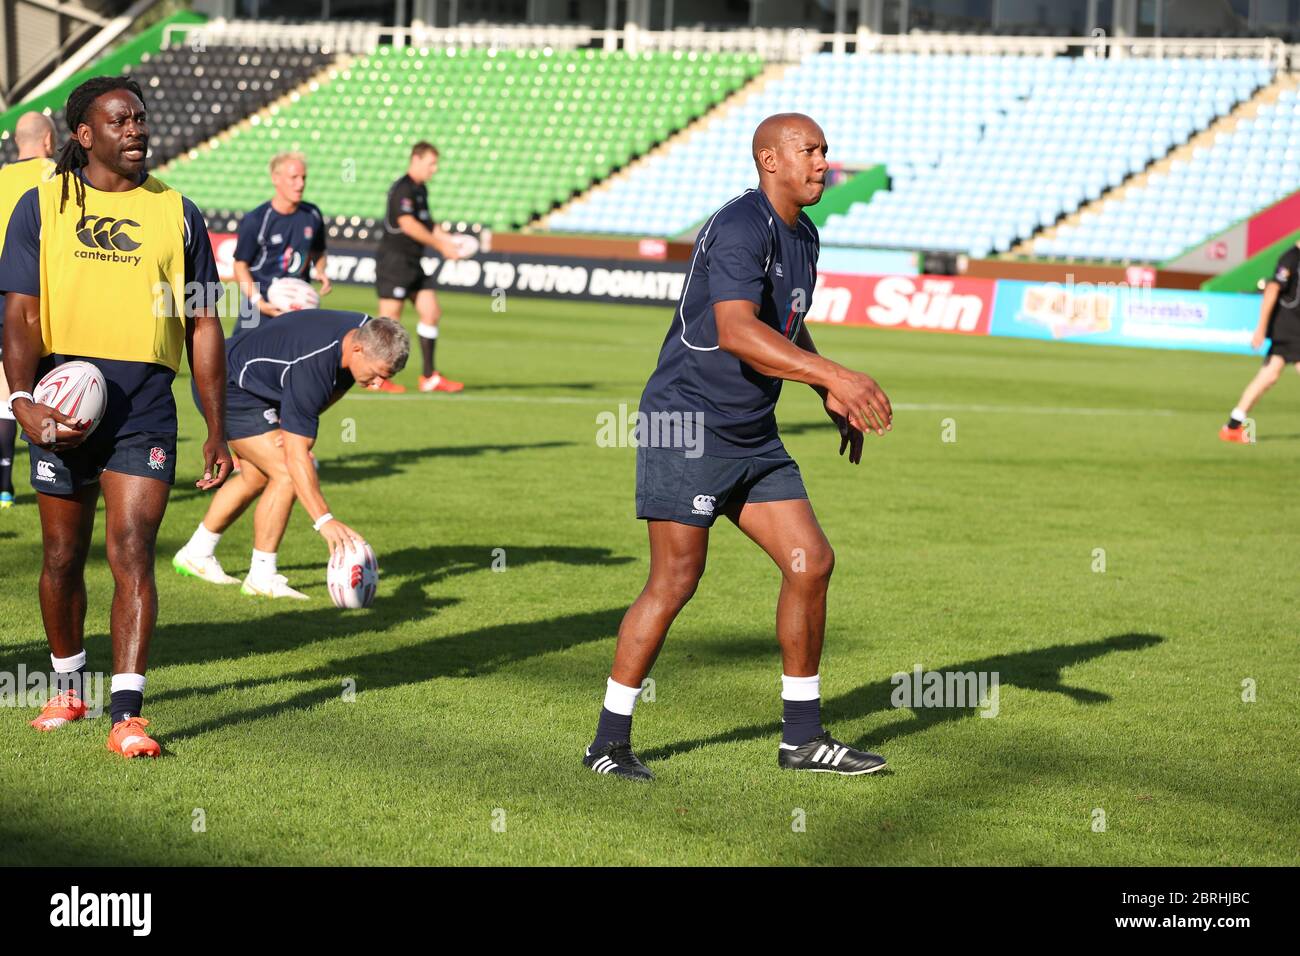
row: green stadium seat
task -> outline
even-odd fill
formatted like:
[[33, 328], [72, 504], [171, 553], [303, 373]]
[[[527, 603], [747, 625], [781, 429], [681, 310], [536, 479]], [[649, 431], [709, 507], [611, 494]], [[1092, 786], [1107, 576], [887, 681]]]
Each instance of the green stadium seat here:
[[[551, 52], [528, 50], [502, 52], [381, 47], [311, 92], [237, 131], [210, 151], [179, 159], [161, 173], [165, 180], [185, 183], [186, 193], [208, 209], [244, 208], [264, 201], [268, 192], [266, 161], [276, 152], [293, 148], [307, 152], [312, 172], [307, 195], [329, 216], [382, 217], [387, 185], [404, 170], [410, 145], [423, 138], [437, 143], [442, 153], [441, 171], [430, 185], [430, 206], [438, 218], [479, 223], [498, 230], [517, 227], [561, 204], [699, 117], [762, 70], [760, 58], [722, 54], [624, 54], [590, 50]], [[339, 170], [353, 169], [353, 181], [342, 181]]]

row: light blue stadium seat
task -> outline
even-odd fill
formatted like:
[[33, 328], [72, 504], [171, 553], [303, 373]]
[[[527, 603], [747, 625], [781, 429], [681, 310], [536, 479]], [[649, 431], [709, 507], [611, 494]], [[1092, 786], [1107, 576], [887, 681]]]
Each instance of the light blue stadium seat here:
[[[690, 227], [756, 181], [747, 147], [752, 126], [773, 111], [793, 109], [816, 116], [827, 132], [832, 160], [851, 166], [885, 164], [893, 189], [828, 220], [821, 229], [823, 243], [889, 245], [966, 251], [978, 255], [1004, 250], [1144, 168], [1272, 78], [1269, 67], [1256, 62], [1186, 59], [1140, 60], [891, 54], [856, 56], [817, 54], [807, 58], [740, 108], [595, 197], [581, 200], [553, 220], [553, 228], [636, 233], [673, 233]], [[1186, 166], [1109, 206], [1104, 215], [1061, 230], [1053, 240], [1043, 240], [1055, 255], [1140, 258], [1175, 241], [1168, 227], [1141, 232], [1137, 227], [1181, 213], [1184, 232], [1214, 228], [1236, 209], [1219, 193], [1241, 186], [1240, 170], [1299, 168], [1300, 99], [1290, 91], [1255, 124], [1260, 140], [1242, 138], [1249, 120], [1222, 144], [1199, 148]], [[1262, 186], [1241, 201], [1256, 202], [1265, 190]]]

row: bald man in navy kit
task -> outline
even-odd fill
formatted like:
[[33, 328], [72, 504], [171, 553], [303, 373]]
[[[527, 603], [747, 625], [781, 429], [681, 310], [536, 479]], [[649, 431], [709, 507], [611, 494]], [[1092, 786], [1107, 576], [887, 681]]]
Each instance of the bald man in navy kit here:
[[693, 594], [705, 567], [710, 527], [723, 514], [770, 556], [783, 573], [775, 628], [782, 653], [783, 736], [778, 749], [778, 767], [857, 776], [882, 769], [885, 759], [841, 744], [821, 726], [819, 670], [833, 553], [809, 503], [799, 469], [778, 435], [774, 409], [784, 380], [803, 382], [818, 392], [853, 465], [859, 463], [865, 431], [883, 435], [893, 421], [889, 400], [871, 377], [820, 357], [804, 322], [816, 280], [818, 233], [802, 209], [819, 202], [825, 185], [827, 143], [819, 125], [802, 114], [778, 114], [761, 122], [751, 144], [760, 184], [723, 205], [699, 232], [682, 295], [640, 404], [639, 422], [681, 422], [678, 430], [643, 428], [638, 440], [636, 515], [647, 522], [651, 554], [649, 580], [623, 620], [596, 734], [582, 761], [592, 771], [637, 780], [654, 779], [630, 748], [633, 705], [675, 618]]

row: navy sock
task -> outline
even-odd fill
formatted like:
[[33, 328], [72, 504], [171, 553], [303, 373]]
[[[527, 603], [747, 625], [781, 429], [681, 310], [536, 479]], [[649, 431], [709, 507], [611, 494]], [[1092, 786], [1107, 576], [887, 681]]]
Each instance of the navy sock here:
[[12, 465], [15, 452], [16, 422], [8, 419], [0, 419], [0, 492], [14, 493], [14, 488], [12, 482]]
[[611, 743], [625, 741], [630, 742], [632, 722], [632, 715], [623, 715], [615, 714], [602, 706], [595, 739], [590, 747], [591, 753]]
[[783, 729], [782, 738], [784, 743], [797, 747], [824, 733], [824, 729], [821, 724], [820, 709], [820, 698], [802, 701], [783, 699]]
[[111, 722], [114, 725], [129, 717], [141, 716], [143, 697], [143, 691], [118, 690], [111, 692], [110, 708]]
[[432, 376], [436, 370], [435, 359], [435, 352], [436, 340], [421, 336], [420, 341], [423, 364], [423, 376], [427, 378]]

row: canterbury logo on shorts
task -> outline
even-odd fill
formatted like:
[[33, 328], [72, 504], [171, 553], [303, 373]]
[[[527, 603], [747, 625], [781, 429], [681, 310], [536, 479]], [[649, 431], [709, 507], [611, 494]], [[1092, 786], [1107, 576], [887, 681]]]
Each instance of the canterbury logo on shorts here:
[[101, 216], [85, 215], [79, 221], [77, 227], [77, 236], [82, 244], [91, 248], [98, 248], [128, 252], [138, 249], [141, 245], [126, 230], [130, 227], [140, 228], [140, 223], [130, 219], [117, 219]]

